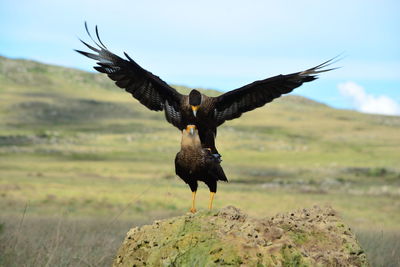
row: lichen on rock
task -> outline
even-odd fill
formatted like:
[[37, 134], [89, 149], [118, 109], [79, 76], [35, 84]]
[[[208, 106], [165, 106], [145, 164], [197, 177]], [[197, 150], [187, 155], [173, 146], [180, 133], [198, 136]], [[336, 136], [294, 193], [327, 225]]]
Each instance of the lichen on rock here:
[[277, 215], [271, 218], [262, 219], [252, 218], [233, 206], [229, 206], [216, 212], [202, 212], [156, 221], [152, 224], [134, 228], [129, 231], [115, 258], [113, 266], [219, 266], [223, 265], [240, 266], [369, 266], [364, 253], [351, 231], [336, 214], [333, 209], [315, 207]]

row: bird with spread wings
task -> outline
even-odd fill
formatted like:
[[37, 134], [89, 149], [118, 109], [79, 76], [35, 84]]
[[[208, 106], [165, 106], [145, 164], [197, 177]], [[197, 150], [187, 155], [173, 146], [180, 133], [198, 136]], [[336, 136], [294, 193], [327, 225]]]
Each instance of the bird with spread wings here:
[[180, 130], [186, 129], [187, 125], [196, 125], [203, 148], [209, 148], [216, 157], [220, 157], [215, 145], [215, 140], [217, 132], [217, 127], [225, 122], [239, 117], [244, 113], [263, 106], [284, 94], [289, 93], [304, 83], [317, 79], [317, 74], [335, 69], [326, 67], [336, 62], [334, 58], [308, 69], [290, 74], [276, 76], [254, 82], [216, 97], [209, 97], [194, 89], [187, 96], [180, 93], [157, 76], [138, 65], [129, 55], [124, 52], [126, 60], [109, 51], [100, 39], [97, 26], [95, 30], [97, 42], [91, 35], [85, 22], [86, 32], [97, 47], [95, 47], [81, 40], [84, 45], [89, 48], [92, 52], [74, 50], [81, 54], [98, 62], [94, 69], [107, 75], [119, 87], [127, 91], [142, 104], [151, 110], [164, 112], [166, 120]]

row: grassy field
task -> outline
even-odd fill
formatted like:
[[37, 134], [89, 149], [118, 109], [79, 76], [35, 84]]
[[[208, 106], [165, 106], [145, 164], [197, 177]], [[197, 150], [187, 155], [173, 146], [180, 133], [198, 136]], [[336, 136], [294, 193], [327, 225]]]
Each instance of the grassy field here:
[[[0, 58], [0, 265], [8, 266], [108, 266], [128, 229], [132, 226], [151, 222], [155, 219], [179, 215], [189, 210], [191, 191], [174, 173], [173, 160], [180, 147], [180, 132], [164, 121], [163, 114], [148, 111], [128, 94], [120, 90], [104, 77], [89, 73], [27, 61]], [[336, 110], [322, 104], [297, 96], [287, 96], [220, 127], [217, 140], [219, 150], [223, 156], [223, 166], [230, 183], [220, 183], [214, 207], [218, 209], [227, 205], [234, 205], [257, 217], [266, 217], [281, 212], [318, 205], [329, 205], [335, 208], [356, 233], [374, 266], [396, 266], [400, 259], [400, 134], [400, 117], [369, 115], [343, 110]], [[198, 209], [207, 209], [208, 189], [202, 185], [198, 194]], [[178, 87], [184, 93], [188, 88]], [[218, 92], [208, 91], [212, 96]]]

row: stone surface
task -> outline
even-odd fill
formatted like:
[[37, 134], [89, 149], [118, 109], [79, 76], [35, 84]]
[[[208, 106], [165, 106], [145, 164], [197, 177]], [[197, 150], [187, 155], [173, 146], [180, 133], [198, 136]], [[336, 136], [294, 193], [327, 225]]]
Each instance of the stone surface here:
[[364, 253], [351, 231], [336, 214], [333, 209], [315, 207], [277, 215], [271, 218], [257, 219], [248, 216], [232, 205], [215, 212], [201, 212], [163, 220], [155, 222], [151, 225], [133, 228], [129, 231], [115, 258], [113, 266], [219, 266], [223, 265], [240, 266], [369, 266]]

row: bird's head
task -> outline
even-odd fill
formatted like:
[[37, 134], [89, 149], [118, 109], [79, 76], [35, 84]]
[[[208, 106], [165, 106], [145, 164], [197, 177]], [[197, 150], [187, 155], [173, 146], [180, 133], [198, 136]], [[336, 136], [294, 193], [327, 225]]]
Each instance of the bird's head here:
[[189, 97], [189, 103], [192, 109], [193, 114], [196, 118], [197, 110], [198, 110], [201, 103], [202, 97], [201, 93], [198, 91], [194, 89], [190, 92]]
[[181, 145], [184, 147], [200, 148], [201, 150], [201, 144], [200, 139], [198, 134], [198, 130], [197, 130], [195, 125], [187, 125], [186, 129], [183, 129], [182, 132], [182, 138]]

